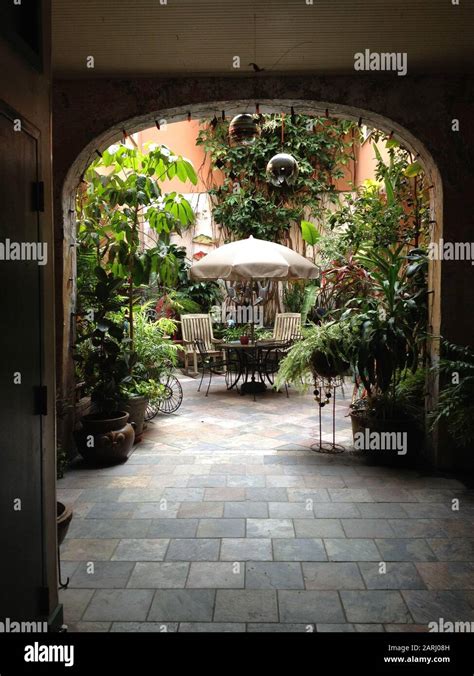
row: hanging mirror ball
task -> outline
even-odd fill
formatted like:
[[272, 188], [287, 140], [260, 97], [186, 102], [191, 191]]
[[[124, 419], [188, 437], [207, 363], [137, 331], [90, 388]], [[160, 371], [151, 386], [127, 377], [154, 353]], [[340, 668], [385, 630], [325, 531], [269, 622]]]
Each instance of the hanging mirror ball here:
[[249, 145], [254, 142], [258, 135], [258, 125], [253, 115], [247, 114], [239, 114], [232, 119], [229, 125], [229, 139], [231, 145]]
[[271, 158], [267, 165], [266, 171], [268, 180], [274, 185], [278, 187], [282, 186], [284, 184], [290, 185], [294, 183], [298, 175], [298, 163], [292, 155], [285, 153], [280, 153]]

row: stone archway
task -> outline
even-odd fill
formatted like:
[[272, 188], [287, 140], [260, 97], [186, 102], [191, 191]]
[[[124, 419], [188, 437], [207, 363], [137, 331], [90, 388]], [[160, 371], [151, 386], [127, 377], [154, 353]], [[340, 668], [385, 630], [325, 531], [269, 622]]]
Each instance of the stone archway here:
[[[74, 195], [82, 174], [95, 155], [96, 151], [101, 151], [124, 136], [123, 131], [130, 133], [152, 126], [155, 120], [165, 119], [169, 122], [179, 121], [187, 118], [189, 111], [194, 118], [208, 117], [223, 110], [230, 116], [238, 112], [253, 111], [257, 99], [262, 112], [290, 111], [292, 105], [298, 112], [314, 115], [328, 115], [357, 121], [361, 119], [368, 125], [393, 135], [419, 159], [430, 179], [432, 220], [433, 226], [432, 239], [439, 239], [443, 230], [443, 188], [440, 172], [433, 156], [424, 143], [411, 131], [393, 118], [367, 108], [334, 101], [341, 98], [343, 94], [340, 90], [332, 101], [303, 95], [297, 98], [270, 97], [226, 98], [208, 101], [205, 94], [202, 102], [196, 100], [196, 91], [188, 91], [190, 102], [173, 106], [156, 106], [156, 96], [141, 106], [129, 106], [129, 110], [140, 114], [126, 116], [125, 112], [104, 110], [93, 124], [87, 123], [87, 129], [81, 129], [79, 135], [64, 154], [64, 148], [55, 148], [61, 157], [66, 155], [69, 159], [59, 163], [56, 173], [56, 219], [60, 221], [56, 230], [57, 307], [60, 313], [61, 323], [57, 338], [58, 362], [58, 385], [63, 398], [71, 398], [72, 368], [71, 351], [75, 288], [75, 252], [74, 248], [75, 228]], [[439, 335], [441, 328], [441, 272], [439, 262], [432, 262], [430, 269], [430, 331], [435, 335]], [[436, 442], [433, 447], [433, 462], [439, 466], [446, 465], [446, 459], [439, 457]], [[162, 97], [169, 103], [183, 97], [187, 87], [180, 85], [179, 95]], [[62, 124], [67, 120], [67, 108], [65, 104], [68, 94], [63, 88], [62, 115]], [[57, 143], [65, 142], [64, 125], [55, 139]], [[66, 424], [60, 435], [67, 438], [70, 432], [70, 424]], [[432, 344], [432, 357], [437, 358], [437, 343]], [[98, 94], [97, 86], [101, 81], [92, 82], [92, 89]], [[77, 125], [80, 121], [76, 112], [72, 117]], [[102, 101], [107, 95], [107, 91], [99, 93]], [[436, 396], [436, 383], [433, 383], [432, 394]], [[111, 83], [102, 83], [106, 91]], [[123, 84], [128, 97], [132, 93]], [[75, 125], [66, 125], [71, 132]], [[147, 90], [144, 83], [139, 89]], [[355, 98], [349, 93], [347, 99]], [[114, 83], [115, 88], [121, 83]], [[371, 103], [368, 96], [366, 103]]]

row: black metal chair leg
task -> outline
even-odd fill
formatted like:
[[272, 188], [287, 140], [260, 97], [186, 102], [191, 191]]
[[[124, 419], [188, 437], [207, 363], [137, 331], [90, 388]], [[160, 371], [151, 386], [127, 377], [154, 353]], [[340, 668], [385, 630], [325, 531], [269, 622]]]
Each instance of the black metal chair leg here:
[[209, 368], [209, 380], [206, 393], [205, 397], [206, 396], [207, 398], [209, 391], [210, 387], [212, 378], [212, 368], [213, 367]]
[[205, 368], [206, 367], [202, 366], [202, 371], [201, 380], [198, 388], [198, 392], [202, 391], [201, 390], [202, 385], [204, 377], [205, 372]]

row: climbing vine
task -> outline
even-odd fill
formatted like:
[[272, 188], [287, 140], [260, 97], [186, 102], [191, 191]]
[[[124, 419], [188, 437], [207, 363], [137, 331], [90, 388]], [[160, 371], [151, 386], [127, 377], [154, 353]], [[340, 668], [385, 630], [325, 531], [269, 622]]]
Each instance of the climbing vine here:
[[[224, 238], [228, 241], [253, 236], [261, 239], [286, 242], [292, 224], [306, 218], [314, 218], [322, 213], [321, 196], [325, 192], [333, 201], [337, 199], [335, 182], [345, 175], [345, 168], [351, 160], [354, 141], [358, 132], [357, 125], [349, 121], [307, 116], [306, 115], [256, 115], [260, 134], [251, 145], [230, 147], [228, 136], [229, 121], [215, 118], [204, 123], [196, 141], [210, 156], [213, 170], [220, 170], [223, 175], [223, 183], [217, 187], [210, 186], [209, 193], [213, 202], [213, 217], [223, 230]], [[276, 187], [267, 181], [266, 168], [268, 161], [279, 152], [291, 153], [298, 162], [299, 170], [297, 179], [293, 185]]]

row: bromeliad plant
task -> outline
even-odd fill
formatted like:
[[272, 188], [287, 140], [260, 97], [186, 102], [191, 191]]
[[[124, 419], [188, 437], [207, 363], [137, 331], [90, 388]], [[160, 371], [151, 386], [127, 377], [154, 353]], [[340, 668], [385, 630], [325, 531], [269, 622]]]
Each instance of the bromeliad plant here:
[[135, 289], [149, 283], [152, 274], [166, 287], [172, 286], [177, 278], [179, 267], [177, 258], [170, 244], [171, 233], [179, 233], [193, 222], [194, 214], [188, 201], [177, 192], [163, 193], [160, 184], [163, 180], [176, 178], [196, 184], [197, 177], [191, 162], [175, 155], [165, 146], [150, 145], [147, 154], [125, 145], [111, 146], [101, 157], [91, 164], [84, 176], [84, 183], [77, 200], [79, 225], [78, 236], [81, 247], [96, 251], [98, 264], [126, 282], [128, 301], [130, 329], [130, 348], [133, 352]]

